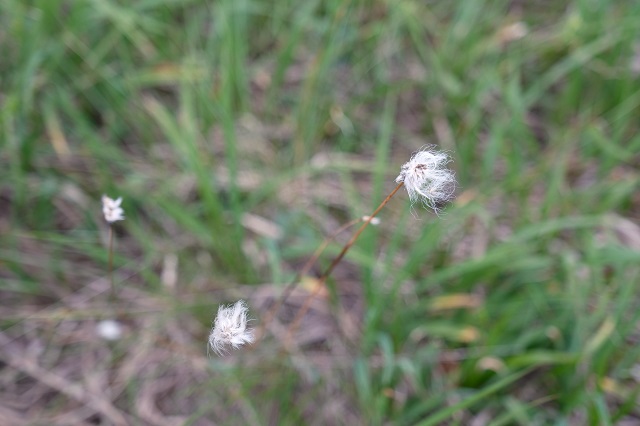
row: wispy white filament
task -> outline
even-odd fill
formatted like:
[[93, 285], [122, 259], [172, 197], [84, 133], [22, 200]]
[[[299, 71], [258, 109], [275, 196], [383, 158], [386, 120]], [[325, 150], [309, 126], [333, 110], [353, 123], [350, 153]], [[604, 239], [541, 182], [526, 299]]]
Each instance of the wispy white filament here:
[[229, 346], [236, 349], [247, 343], [252, 343], [254, 339], [253, 330], [247, 328], [248, 319], [247, 318], [248, 308], [244, 300], [240, 300], [233, 305], [226, 306], [222, 305], [219, 307], [215, 322], [208, 341], [210, 348], [219, 355], [224, 354]]
[[400, 174], [396, 179], [397, 184], [403, 182], [412, 203], [418, 201], [422, 202], [425, 206], [432, 209], [437, 213], [439, 203], [449, 200], [454, 193], [456, 181], [454, 172], [445, 167], [451, 160], [448, 154], [437, 150], [435, 146], [426, 146], [414, 153], [409, 161], [402, 166]]
[[106, 221], [110, 223], [121, 220], [124, 220], [124, 211], [120, 206], [122, 199], [120, 196], [117, 200], [112, 199], [105, 195], [102, 196], [103, 213]]

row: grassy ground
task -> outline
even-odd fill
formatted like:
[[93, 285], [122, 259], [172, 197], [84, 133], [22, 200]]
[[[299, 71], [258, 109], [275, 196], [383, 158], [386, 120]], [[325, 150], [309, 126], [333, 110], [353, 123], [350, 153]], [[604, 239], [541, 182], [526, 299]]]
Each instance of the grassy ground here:
[[[277, 425], [320, 424], [475, 425], [578, 425], [639, 424], [640, 283], [640, 121], [640, 5], [635, 1], [359, 1], [47, 0], [2, 0], [0, 10], [0, 424]], [[416, 206], [412, 212], [405, 193], [397, 195], [381, 213], [382, 224], [367, 230], [334, 273], [328, 290], [320, 291], [291, 344], [286, 344], [287, 325], [317, 283], [314, 278], [341, 246], [333, 244], [299, 286], [259, 344], [222, 357], [207, 356], [207, 334], [218, 305], [245, 298], [258, 325], [270, 305], [324, 238], [349, 220], [370, 212], [394, 186], [393, 180], [412, 151], [427, 143], [451, 151], [460, 186], [457, 197], [440, 218]], [[118, 301], [109, 301], [107, 233], [99, 201], [102, 194], [124, 197], [125, 221], [116, 223], [115, 279]], [[97, 322], [115, 317], [126, 327], [122, 338], [108, 343], [96, 334]]]

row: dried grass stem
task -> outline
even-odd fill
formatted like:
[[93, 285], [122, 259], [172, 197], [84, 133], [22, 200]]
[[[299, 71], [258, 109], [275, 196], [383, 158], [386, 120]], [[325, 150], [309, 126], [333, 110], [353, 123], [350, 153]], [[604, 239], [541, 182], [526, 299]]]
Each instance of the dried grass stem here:
[[344, 246], [339, 254], [335, 258], [320, 278], [313, 292], [309, 295], [296, 315], [289, 328], [287, 341], [292, 342], [292, 336], [297, 328], [301, 320], [309, 309], [312, 300], [324, 285], [326, 281], [336, 266], [343, 258], [364, 230], [391, 199], [400, 189], [404, 183], [400, 182], [394, 189], [382, 202], [367, 219]]

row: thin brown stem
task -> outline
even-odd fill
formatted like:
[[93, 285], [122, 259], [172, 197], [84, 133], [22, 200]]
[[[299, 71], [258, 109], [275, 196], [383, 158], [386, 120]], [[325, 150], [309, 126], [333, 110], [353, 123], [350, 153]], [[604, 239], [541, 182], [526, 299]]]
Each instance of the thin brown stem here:
[[366, 227], [370, 224], [373, 219], [380, 211], [384, 207], [403, 185], [401, 181], [395, 188], [382, 202], [354, 234], [350, 240], [346, 243], [341, 251], [332, 262], [320, 278], [313, 292], [309, 295], [296, 315], [289, 328], [288, 336], [287, 340], [291, 342], [293, 334], [297, 328], [303, 316], [305, 315], [309, 308], [312, 300], [324, 285], [326, 281], [336, 266], [342, 259], [355, 242]]
[[256, 330], [256, 342], [260, 340], [266, 330], [267, 327], [285, 302], [300, 282], [302, 278], [307, 275], [309, 271], [317, 261], [320, 256], [332, 241], [342, 232], [363, 220], [361, 217], [357, 219], [354, 219], [343, 225], [326, 238], [324, 240], [296, 275], [293, 280], [289, 283], [275, 304], [270, 309], [267, 313], [262, 323]]

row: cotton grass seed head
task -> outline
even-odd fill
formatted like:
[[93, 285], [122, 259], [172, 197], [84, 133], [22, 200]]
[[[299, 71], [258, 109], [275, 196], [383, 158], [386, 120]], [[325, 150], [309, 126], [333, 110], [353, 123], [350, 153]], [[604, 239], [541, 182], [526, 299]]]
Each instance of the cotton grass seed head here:
[[240, 300], [233, 305], [220, 305], [208, 342], [211, 349], [219, 355], [223, 355], [227, 350], [229, 346], [236, 349], [247, 343], [252, 343], [254, 340], [253, 330], [247, 329], [248, 317], [247, 319], [248, 308], [244, 300]]
[[117, 200], [112, 199], [105, 195], [102, 196], [103, 213], [106, 221], [110, 224], [120, 220], [124, 220], [124, 211], [120, 206], [122, 199], [120, 196]]
[[446, 168], [447, 164], [452, 161], [447, 153], [437, 150], [435, 146], [426, 146], [414, 153], [409, 161], [402, 166], [400, 174], [396, 179], [396, 183], [403, 183], [407, 191], [412, 204], [418, 201], [422, 202], [425, 206], [434, 210], [437, 214], [439, 203], [445, 202], [452, 198], [455, 188], [456, 181], [454, 172]]

